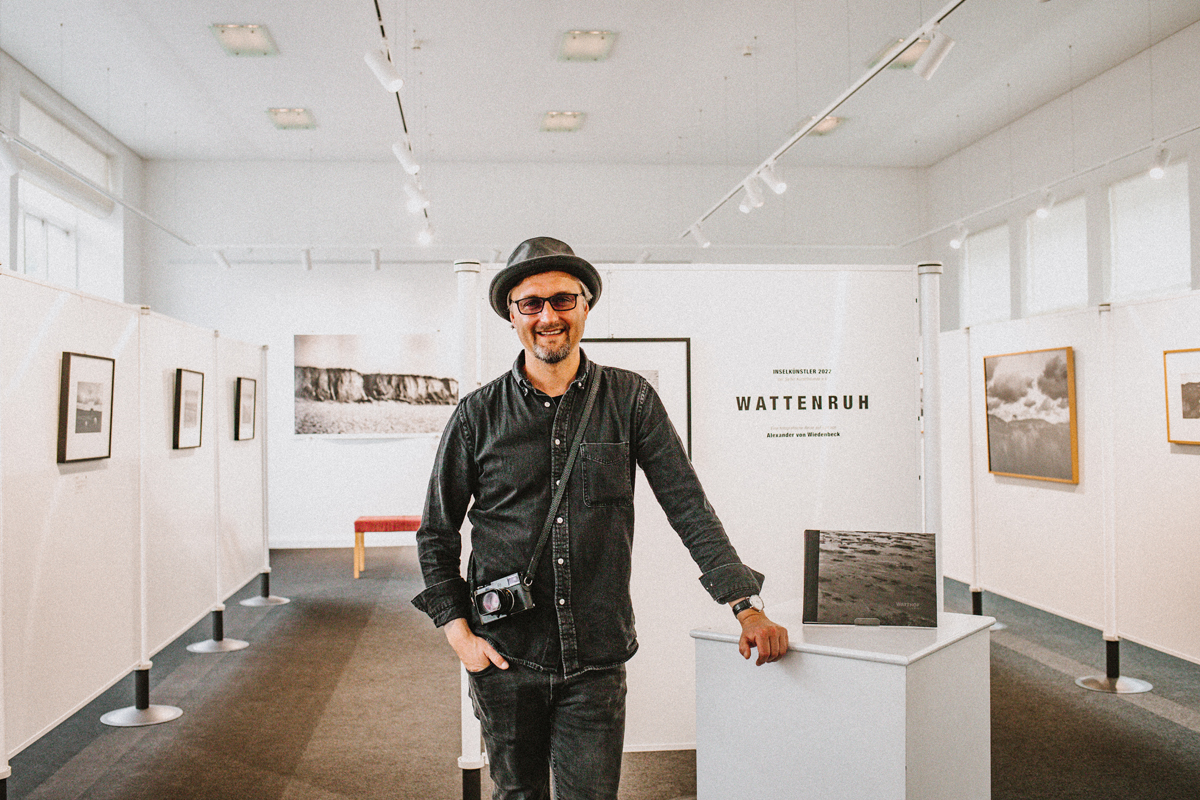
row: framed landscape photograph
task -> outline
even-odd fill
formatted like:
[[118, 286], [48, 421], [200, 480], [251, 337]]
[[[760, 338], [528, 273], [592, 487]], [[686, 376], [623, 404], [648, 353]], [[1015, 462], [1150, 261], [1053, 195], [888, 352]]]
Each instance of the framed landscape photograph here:
[[256, 383], [254, 379], [238, 377], [236, 383], [236, 392], [234, 416], [234, 439], [240, 441], [253, 439], [255, 435]]
[[1065, 347], [992, 356], [984, 359], [989, 471], [998, 475], [1077, 484], [1079, 476], [1073, 348]]
[[178, 368], [176, 372], [174, 407], [173, 449], [185, 449], [196, 448], [201, 446], [204, 373]]
[[602, 365], [629, 369], [645, 377], [660, 397], [671, 421], [691, 457], [691, 381], [690, 338], [583, 338], [580, 343], [588, 358]]
[[1165, 379], [1168, 441], [1172, 443], [1200, 445], [1200, 348], [1164, 351], [1164, 371]]
[[112, 408], [115, 372], [115, 360], [110, 358], [63, 352], [61, 368], [57, 463], [67, 463], [107, 458], [111, 457], [112, 421]]

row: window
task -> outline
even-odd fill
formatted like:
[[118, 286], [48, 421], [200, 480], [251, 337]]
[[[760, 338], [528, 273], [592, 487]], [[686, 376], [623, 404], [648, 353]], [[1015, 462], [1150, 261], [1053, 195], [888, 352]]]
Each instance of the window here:
[[1088, 280], [1086, 214], [1084, 196], [1055, 205], [1045, 220], [1031, 214], [1027, 219], [1028, 257], [1024, 290], [1025, 309], [1028, 314], [1035, 314], [1088, 306]]
[[44, 280], [66, 288], [78, 288], [78, 264], [76, 244], [76, 237], [72, 231], [58, 224], [22, 211], [18, 247], [18, 261], [24, 274]]
[[984, 322], [1007, 320], [1011, 315], [1011, 296], [1009, 230], [1006, 224], [967, 236], [964, 246], [964, 266], [961, 290], [961, 319], [964, 327]]
[[1113, 185], [1109, 191], [1112, 245], [1111, 298], [1122, 299], [1168, 293], [1189, 288], [1191, 280], [1191, 261], [1187, 163], [1168, 166], [1162, 179], [1153, 180], [1144, 173]]

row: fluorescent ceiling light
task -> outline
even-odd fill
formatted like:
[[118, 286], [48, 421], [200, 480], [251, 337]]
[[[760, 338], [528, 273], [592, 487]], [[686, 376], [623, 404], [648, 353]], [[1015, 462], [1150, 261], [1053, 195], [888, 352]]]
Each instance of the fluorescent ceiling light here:
[[226, 52], [232, 56], [261, 56], [276, 55], [278, 51], [265, 26], [257, 24], [214, 24], [209, 26]]
[[[915, 41], [898, 56], [888, 64], [888, 69], [912, 69], [924, 53], [930, 43], [928, 38], [924, 37]], [[896, 39], [884, 47], [868, 62], [867, 67], [872, 68], [892, 55], [893, 50], [903, 43], [905, 39]]]
[[269, 108], [268, 113], [277, 129], [310, 129], [315, 128], [315, 121], [310, 111], [304, 108]]
[[573, 132], [580, 128], [586, 116], [584, 112], [574, 111], [547, 111], [541, 125], [541, 130], [545, 132]]
[[592, 31], [572, 30], [563, 34], [560, 49], [559, 59], [563, 61], [600, 61], [609, 58], [616, 34], [611, 31]]

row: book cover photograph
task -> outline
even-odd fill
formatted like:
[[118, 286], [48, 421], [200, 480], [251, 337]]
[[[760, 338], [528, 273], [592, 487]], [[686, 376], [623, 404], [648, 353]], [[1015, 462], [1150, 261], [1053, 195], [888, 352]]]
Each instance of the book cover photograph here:
[[805, 530], [804, 623], [937, 627], [935, 539], [933, 533]]

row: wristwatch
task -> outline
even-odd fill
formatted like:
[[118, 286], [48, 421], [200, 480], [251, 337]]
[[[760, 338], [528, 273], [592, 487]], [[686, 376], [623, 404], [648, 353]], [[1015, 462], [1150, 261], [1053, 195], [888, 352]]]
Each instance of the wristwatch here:
[[763, 612], [764, 604], [760, 596], [756, 594], [748, 597], [740, 601], [731, 608], [735, 617], [745, 610], [752, 609]]

